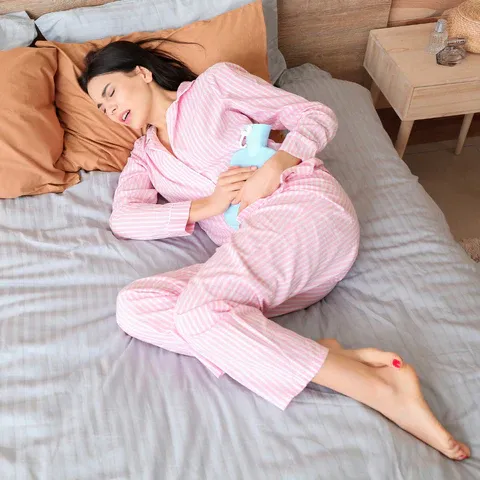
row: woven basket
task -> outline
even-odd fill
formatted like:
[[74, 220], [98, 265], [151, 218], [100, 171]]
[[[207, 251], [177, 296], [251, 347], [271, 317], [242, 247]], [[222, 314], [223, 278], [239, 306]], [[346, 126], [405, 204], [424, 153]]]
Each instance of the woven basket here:
[[448, 22], [448, 31], [449, 37], [465, 37], [467, 40], [465, 47], [467, 51], [474, 53], [480, 53], [480, 0], [467, 0], [458, 6], [445, 12]]

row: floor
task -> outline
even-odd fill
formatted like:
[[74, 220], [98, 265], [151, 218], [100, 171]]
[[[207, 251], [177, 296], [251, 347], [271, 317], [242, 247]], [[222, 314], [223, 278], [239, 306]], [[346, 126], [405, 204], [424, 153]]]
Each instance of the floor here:
[[457, 156], [454, 153], [456, 142], [455, 140], [424, 144], [413, 144], [407, 147], [404, 159], [414, 175], [418, 176], [421, 184], [442, 210], [446, 217], [454, 237], [458, 240], [469, 238], [480, 237], [480, 136], [468, 137], [461, 155]]

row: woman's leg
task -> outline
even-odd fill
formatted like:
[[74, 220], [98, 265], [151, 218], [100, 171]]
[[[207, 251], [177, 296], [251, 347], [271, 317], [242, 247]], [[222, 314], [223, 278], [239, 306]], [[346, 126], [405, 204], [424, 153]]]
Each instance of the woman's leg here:
[[471, 455], [467, 446], [455, 440], [436, 419], [423, 398], [418, 379], [412, 367], [401, 362], [401, 368], [391, 368], [393, 360], [401, 360], [393, 354], [372, 349], [350, 350], [344, 350], [337, 342], [330, 340], [318, 342], [329, 347], [330, 351], [323, 365], [312, 381], [320, 385], [325, 386], [365, 404], [381, 413], [402, 428], [450, 458], [461, 461]]
[[177, 330], [195, 352], [208, 360], [243, 385], [282, 409], [312, 380], [326, 357], [327, 350], [316, 342], [284, 328], [267, 318], [273, 313], [278, 314], [278, 307], [286, 304], [292, 311], [292, 299], [299, 302], [297, 308], [302, 308], [319, 300], [334, 288], [350, 269], [357, 255], [359, 234], [358, 224], [351, 204], [339, 185], [326, 172], [317, 172], [319, 176], [290, 176], [287, 188], [249, 208], [248, 214], [243, 215], [241, 227], [228, 244], [221, 246], [190, 281], [178, 299], [175, 311], [175, 325]]
[[[461, 458], [469, 453], [468, 448], [456, 442], [439, 424], [424, 402], [414, 373], [406, 366], [399, 370], [392, 368], [375, 368], [370, 365], [387, 365], [395, 356], [382, 352], [376, 355], [374, 350], [342, 351], [326, 341], [323, 346], [281, 327], [267, 319], [261, 312], [277, 312], [294, 300], [311, 302], [310, 293], [329, 292], [346, 273], [355, 259], [359, 232], [354, 222], [342, 222], [342, 211], [347, 213], [349, 209], [330, 201], [331, 212], [314, 203], [310, 194], [277, 198], [278, 203], [265, 204], [264, 215], [251, 215], [231, 244], [223, 247], [205, 264], [135, 282], [119, 296], [119, 324], [128, 334], [164, 348], [196, 357], [218, 376], [225, 372], [282, 409], [311, 381], [327, 386], [371, 406], [404, 428], [452, 458]], [[301, 202], [309, 202], [312, 213], [307, 216]], [[328, 357], [326, 346], [332, 350]]]
[[[396, 355], [371, 349], [348, 351], [324, 341], [322, 346], [332, 349], [328, 355], [326, 349], [316, 349], [313, 343], [267, 319], [263, 312], [278, 313], [286, 304], [290, 309], [293, 298], [300, 303], [311, 300], [308, 292], [328, 293], [346, 273], [355, 259], [358, 245], [358, 227], [355, 222], [348, 222], [348, 204], [341, 208], [330, 202], [331, 211], [320, 202], [315, 205], [313, 195], [304, 196], [300, 194], [293, 198], [278, 197], [249, 216], [230, 244], [222, 246], [190, 281], [178, 299], [175, 311], [175, 326], [193, 349], [242, 384], [282, 409], [311, 381], [326, 386], [351, 397], [375, 409], [411, 433], [451, 458], [462, 459], [469, 455], [469, 448], [457, 442], [441, 425], [424, 402], [415, 372]], [[310, 209], [302, 208], [302, 202], [310, 202]], [[402, 368], [394, 368], [398, 361]]]
[[121, 329], [131, 336], [140, 340], [179, 354], [197, 357], [215, 376], [220, 377], [224, 373], [209, 361], [196, 354], [178, 332], [174, 322], [174, 310], [179, 296], [183, 291], [191, 278], [199, 271], [201, 265], [197, 264], [175, 271], [140, 279], [122, 289], [117, 298], [117, 322]]

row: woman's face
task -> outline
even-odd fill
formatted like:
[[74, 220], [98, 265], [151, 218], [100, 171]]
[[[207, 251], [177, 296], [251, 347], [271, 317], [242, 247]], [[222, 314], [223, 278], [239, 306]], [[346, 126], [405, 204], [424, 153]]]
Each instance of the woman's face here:
[[147, 126], [149, 122], [152, 99], [152, 91], [151, 87], [152, 75], [150, 71], [142, 67], [136, 67], [135, 70], [129, 73], [117, 72], [100, 75], [91, 79], [88, 85], [88, 93], [99, 109], [115, 122], [136, 129], [140, 129]]

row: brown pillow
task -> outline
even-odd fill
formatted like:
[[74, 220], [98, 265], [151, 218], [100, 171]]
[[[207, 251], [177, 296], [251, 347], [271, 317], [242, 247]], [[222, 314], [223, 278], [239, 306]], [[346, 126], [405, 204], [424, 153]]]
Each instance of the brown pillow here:
[[20, 196], [62, 191], [80, 181], [77, 173], [66, 173], [54, 167], [63, 150], [63, 132], [56, 115], [54, 101], [54, 76], [57, 69], [57, 51], [51, 48], [40, 50], [26, 47], [0, 52], [0, 64], [2, 68], [0, 74], [0, 198], [14, 198]]
[[123, 169], [135, 141], [143, 132], [116, 124], [99, 111], [88, 96], [79, 87], [77, 79], [83, 67], [84, 57], [90, 50], [100, 48], [109, 43], [120, 39], [134, 41], [153, 38], [168, 38], [185, 42], [195, 42], [201, 45], [177, 45], [169, 43], [153, 42], [152, 45], [173, 54], [187, 64], [197, 75], [216, 63], [226, 61], [239, 64], [252, 73], [268, 80], [268, 70], [266, 36], [261, 0], [209, 20], [197, 22], [179, 29], [144, 33], [136, 33], [122, 37], [118, 36], [81, 44], [65, 44], [54, 42], [37, 42], [37, 46], [41, 48], [55, 46], [59, 53], [59, 68], [55, 78], [58, 115], [65, 130], [65, 138], [63, 154], [57, 163], [57, 167], [69, 172], [75, 172], [79, 169], [109, 171], [119, 171]]

